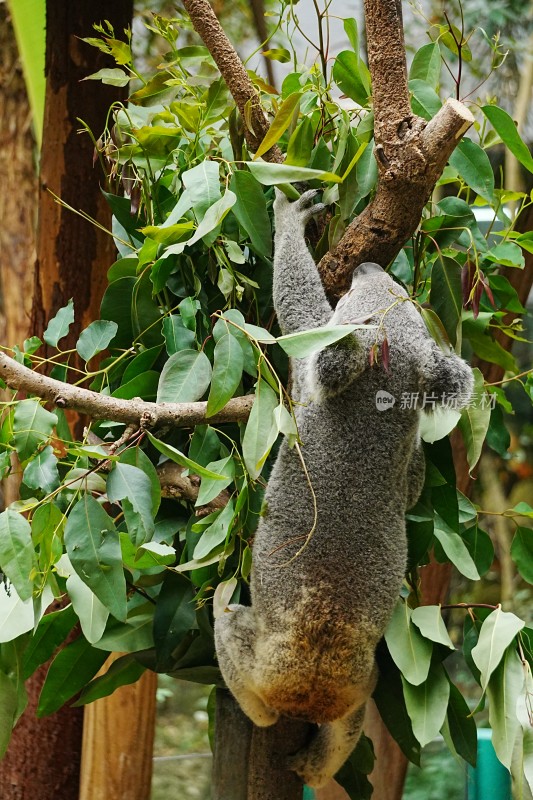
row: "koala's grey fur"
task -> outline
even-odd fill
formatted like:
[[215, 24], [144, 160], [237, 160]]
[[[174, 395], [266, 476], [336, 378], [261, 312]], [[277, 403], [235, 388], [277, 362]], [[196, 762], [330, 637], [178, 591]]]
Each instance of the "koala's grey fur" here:
[[[419, 497], [424, 481], [424, 460], [418, 434], [420, 410], [400, 407], [401, 393], [459, 394], [465, 406], [473, 388], [472, 370], [458, 356], [444, 354], [428, 335], [425, 324], [404, 290], [377, 264], [363, 264], [355, 271], [352, 287], [332, 312], [304, 237], [305, 223], [323, 207], [310, 205], [316, 192], [308, 192], [292, 204], [278, 192], [275, 205], [274, 305], [282, 331], [289, 333], [319, 326], [367, 319], [379, 327], [362, 329], [313, 356], [293, 362], [293, 392], [306, 476], [297, 450], [283, 441], [266, 490], [264, 512], [253, 544], [252, 607], [232, 606], [215, 623], [216, 648], [223, 677], [245, 713], [260, 727], [274, 724], [281, 713], [321, 724], [309, 746], [295, 755], [289, 764], [310, 786], [323, 786], [341, 767], [360, 737], [366, 703], [376, 683], [375, 648], [383, 634], [397, 599], [404, 575], [407, 550], [404, 515]], [[369, 353], [375, 342], [382, 343], [385, 331], [389, 347], [389, 367], [369, 364]], [[394, 407], [376, 409], [376, 393], [382, 389], [397, 398]], [[316, 498], [317, 518], [310, 483]]]

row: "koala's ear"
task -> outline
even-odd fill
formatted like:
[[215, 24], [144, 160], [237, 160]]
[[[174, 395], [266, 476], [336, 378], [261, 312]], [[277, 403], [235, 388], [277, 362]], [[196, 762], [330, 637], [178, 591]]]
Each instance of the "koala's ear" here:
[[424, 348], [423, 358], [420, 364], [420, 391], [428, 395], [435, 396], [437, 402], [448, 406], [451, 401], [458, 409], [467, 405], [473, 392], [474, 380], [471, 368], [463, 359], [453, 353], [447, 354], [443, 353], [436, 343], [430, 340]]

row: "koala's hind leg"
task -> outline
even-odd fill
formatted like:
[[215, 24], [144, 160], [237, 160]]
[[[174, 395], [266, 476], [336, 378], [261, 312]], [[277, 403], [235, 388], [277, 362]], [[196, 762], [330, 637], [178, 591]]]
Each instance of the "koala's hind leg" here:
[[215, 643], [219, 665], [226, 684], [244, 712], [255, 725], [262, 727], [273, 725], [278, 719], [279, 713], [268, 707], [254, 690], [253, 677], [255, 662], [255, 642], [256, 638], [255, 621], [252, 608], [238, 605], [230, 605], [228, 611], [218, 618], [215, 623]]
[[364, 718], [366, 703], [342, 718], [322, 725], [308, 746], [304, 748], [288, 759], [288, 767], [296, 772], [307, 785], [316, 788], [324, 786], [339, 770], [353, 751], [360, 737]]

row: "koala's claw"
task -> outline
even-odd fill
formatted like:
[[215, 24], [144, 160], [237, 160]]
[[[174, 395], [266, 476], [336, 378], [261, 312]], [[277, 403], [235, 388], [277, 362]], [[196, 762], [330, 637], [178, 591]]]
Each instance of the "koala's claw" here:
[[289, 769], [297, 773], [304, 783], [313, 788], [321, 788], [327, 783], [331, 776], [317, 766], [319, 764], [313, 764], [313, 760], [308, 749], [305, 748], [286, 758], [286, 764]]

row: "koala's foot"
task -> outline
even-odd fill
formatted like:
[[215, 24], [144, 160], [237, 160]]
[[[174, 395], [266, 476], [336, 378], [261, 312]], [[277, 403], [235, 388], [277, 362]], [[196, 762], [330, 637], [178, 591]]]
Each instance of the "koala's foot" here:
[[320, 788], [326, 785], [330, 779], [335, 775], [336, 769], [328, 769], [328, 764], [324, 757], [324, 753], [313, 748], [313, 743], [308, 747], [304, 748], [293, 755], [287, 758], [287, 767], [297, 773], [304, 783], [313, 788]]

